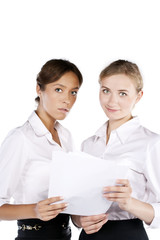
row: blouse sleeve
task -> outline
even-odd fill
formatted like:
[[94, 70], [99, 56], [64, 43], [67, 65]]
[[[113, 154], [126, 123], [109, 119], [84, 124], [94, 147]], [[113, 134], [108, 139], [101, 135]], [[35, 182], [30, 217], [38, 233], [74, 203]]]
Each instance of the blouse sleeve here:
[[1, 206], [6, 203], [9, 203], [11, 198], [17, 187], [20, 180], [21, 176], [25, 163], [27, 159], [27, 154], [28, 154], [25, 137], [23, 133], [19, 130], [16, 129], [9, 134], [4, 141], [0, 149], [0, 206]]
[[150, 225], [151, 228], [155, 228], [160, 227], [160, 137], [157, 142], [156, 140], [156, 143], [153, 143], [151, 147], [147, 150], [147, 157], [145, 169], [145, 173], [147, 180], [147, 190], [149, 194], [147, 202], [151, 204], [154, 210], [154, 214], [155, 214], [154, 218], [151, 224]]

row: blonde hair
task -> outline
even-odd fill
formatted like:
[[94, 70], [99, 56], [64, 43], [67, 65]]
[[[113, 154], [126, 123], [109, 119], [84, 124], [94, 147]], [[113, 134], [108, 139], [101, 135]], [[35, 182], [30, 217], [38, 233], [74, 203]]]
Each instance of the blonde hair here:
[[113, 62], [101, 71], [99, 78], [99, 81], [100, 83], [103, 78], [118, 74], [124, 74], [133, 79], [136, 85], [136, 89], [138, 93], [139, 92], [143, 89], [143, 80], [140, 72], [138, 66], [134, 63], [124, 60], [118, 60]]

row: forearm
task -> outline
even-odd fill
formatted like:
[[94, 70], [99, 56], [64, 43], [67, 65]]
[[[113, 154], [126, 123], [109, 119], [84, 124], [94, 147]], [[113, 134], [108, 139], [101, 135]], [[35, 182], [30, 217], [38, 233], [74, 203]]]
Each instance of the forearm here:
[[9, 204], [5, 204], [0, 207], [0, 219], [3, 220], [14, 220], [23, 219], [36, 218], [36, 214], [35, 207], [36, 209], [36, 204], [32, 204], [16, 205]]
[[152, 205], [149, 204], [138, 200], [133, 198], [132, 197], [131, 202], [128, 212], [129, 212], [146, 223], [146, 224], [150, 225], [154, 217], [154, 210], [152, 206]]

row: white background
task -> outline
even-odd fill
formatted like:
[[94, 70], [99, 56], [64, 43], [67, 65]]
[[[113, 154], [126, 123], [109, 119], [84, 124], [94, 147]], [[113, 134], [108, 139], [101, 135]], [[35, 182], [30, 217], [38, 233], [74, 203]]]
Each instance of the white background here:
[[[36, 96], [35, 88], [36, 84], [36, 76], [43, 64], [47, 61], [53, 58], [62, 58], [67, 59], [73, 62], [79, 67], [83, 74], [84, 78], [84, 84], [80, 90], [77, 102], [70, 114], [62, 124], [71, 130], [75, 139], [77, 148], [79, 148], [81, 141], [95, 132], [95, 130], [107, 119], [99, 106], [98, 95], [98, 76], [101, 70], [110, 62], [117, 59], [127, 59], [138, 64], [144, 78], [145, 85], [143, 98], [134, 111], [134, 114], [138, 114], [143, 125], [156, 132], [160, 133], [160, 116], [159, 112], [160, 94], [160, 78], [159, 74], [160, 64], [160, 41], [159, 28], [160, 18], [158, 0], [147, 0], [143, 1], [139, 0], [87, 0], [83, 1], [69, 0], [29, 0], [25, 1], [19, 0], [5, 0], [0, 3], [0, 98], [0, 143], [4, 138], [9, 130], [24, 123], [32, 111], [36, 106], [34, 100]], [[10, 240], [14, 239], [16, 232], [15, 222], [0, 222], [0, 239], [3, 235], [3, 240]], [[160, 230], [147, 230], [151, 240], [157, 239]], [[73, 227], [73, 240], [76, 240], [78, 236], [78, 231]]]

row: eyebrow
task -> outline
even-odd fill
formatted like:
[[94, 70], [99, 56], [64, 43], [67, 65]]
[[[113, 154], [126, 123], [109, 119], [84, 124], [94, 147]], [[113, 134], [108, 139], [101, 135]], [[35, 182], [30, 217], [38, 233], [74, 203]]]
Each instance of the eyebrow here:
[[[130, 92], [126, 89], [120, 89], [116, 91], [123, 92]], [[101, 88], [105, 88], [109, 90], [111, 90], [111, 89], [105, 86], [101, 86]]]
[[[52, 86], [57, 86], [65, 88], [67, 87], [62, 84], [55, 84]], [[74, 87], [76, 88], [71, 88], [74, 89], [79, 89], [79, 87]]]
[[119, 89], [121, 90], [117, 90], [120, 92], [130, 92], [126, 89]]
[[101, 88], [106, 88], [110, 90], [108, 87], [102, 85]]

